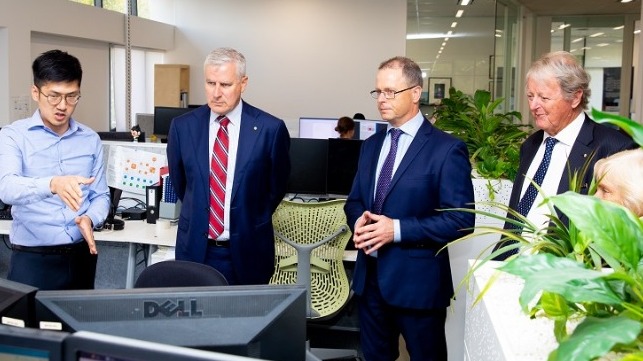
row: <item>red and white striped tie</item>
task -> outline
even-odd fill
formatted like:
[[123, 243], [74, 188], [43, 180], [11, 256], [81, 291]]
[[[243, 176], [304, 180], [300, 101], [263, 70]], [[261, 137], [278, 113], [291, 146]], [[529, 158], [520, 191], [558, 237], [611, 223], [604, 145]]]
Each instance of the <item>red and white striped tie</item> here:
[[223, 232], [224, 226], [224, 210], [226, 186], [228, 157], [228, 145], [229, 139], [227, 127], [230, 121], [226, 116], [220, 116], [220, 126], [214, 143], [212, 152], [209, 182], [210, 188], [209, 236], [209, 238], [215, 239]]

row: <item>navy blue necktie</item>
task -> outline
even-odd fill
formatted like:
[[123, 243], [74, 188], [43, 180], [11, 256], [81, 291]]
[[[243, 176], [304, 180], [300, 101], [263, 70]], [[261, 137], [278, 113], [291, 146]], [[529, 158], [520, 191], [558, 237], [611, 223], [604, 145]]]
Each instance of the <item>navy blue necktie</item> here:
[[[553, 149], [558, 140], [552, 137], [546, 138], [546, 142], [545, 152], [542, 160], [532, 180], [539, 186], [542, 184], [550, 163]], [[520, 201], [516, 209], [517, 212], [526, 217], [530, 210], [534, 202], [538, 192], [535, 186], [531, 182]], [[494, 260], [504, 261], [510, 256], [518, 253], [518, 248], [514, 248], [503, 253], [495, 257]], [[494, 247], [494, 252], [498, 249], [516, 244], [517, 241], [509, 240], [502, 241]], [[522, 227], [515, 225], [511, 225], [510, 228], [517, 230], [519, 233]]]
[[377, 184], [376, 193], [372, 211], [376, 214], [381, 214], [383, 202], [389, 188], [391, 182], [398, 144], [399, 137], [403, 132], [399, 129], [393, 128], [389, 130], [391, 137], [390, 149], [380, 172]]
[[[545, 152], [542, 160], [533, 178], [533, 181], [540, 187], [542, 183], [549, 166], [553, 149], [558, 140], [552, 137], [548, 137], [545, 142], [546, 144]], [[525, 193], [519, 203], [516, 210], [522, 215], [526, 216], [531, 208], [536, 198], [538, 191], [531, 181]]]

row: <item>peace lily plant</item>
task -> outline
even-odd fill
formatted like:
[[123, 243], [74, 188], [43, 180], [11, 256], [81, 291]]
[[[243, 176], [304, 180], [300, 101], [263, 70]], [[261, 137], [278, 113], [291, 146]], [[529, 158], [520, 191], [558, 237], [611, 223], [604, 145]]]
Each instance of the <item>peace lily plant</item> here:
[[[508, 213], [511, 217], [499, 216], [495, 213], [472, 210], [478, 214], [482, 214], [523, 227], [523, 233], [491, 227], [476, 227], [479, 232], [462, 238], [456, 242], [486, 234], [501, 234], [503, 238], [518, 241], [513, 247], [520, 248], [522, 254], [509, 260], [497, 269], [524, 279], [524, 287], [518, 300], [523, 310], [532, 317], [546, 317], [554, 321], [553, 331], [559, 346], [549, 354], [548, 361], [588, 361], [610, 354], [624, 361], [643, 360], [643, 222], [627, 208], [597, 198], [569, 191], [563, 194], [547, 197], [544, 201], [552, 211], [550, 227], [542, 231], [518, 213], [499, 203], [484, 202]], [[633, 137], [638, 144], [643, 146], [643, 126], [629, 119], [593, 110], [592, 115], [596, 122], [617, 125]], [[474, 271], [501, 252], [497, 251], [479, 260], [469, 272], [463, 284], [472, 276]], [[570, 219], [569, 228], [557, 217], [554, 207]], [[483, 290], [475, 302], [483, 296]]]

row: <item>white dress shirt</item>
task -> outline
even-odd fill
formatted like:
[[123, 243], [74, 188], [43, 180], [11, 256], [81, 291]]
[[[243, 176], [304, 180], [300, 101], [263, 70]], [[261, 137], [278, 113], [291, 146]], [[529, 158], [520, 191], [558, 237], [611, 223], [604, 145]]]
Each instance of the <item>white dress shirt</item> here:
[[[240, 101], [238, 105], [230, 112], [225, 115], [230, 121], [227, 127], [229, 140], [228, 145], [228, 160], [226, 180], [226, 186], [224, 210], [224, 229], [217, 239], [218, 240], [226, 241], [230, 239], [229, 224], [230, 226], [230, 207], [232, 190], [236, 165], [236, 158], [239, 140], [240, 127], [243, 101]], [[220, 114], [210, 112], [209, 135], [209, 159], [208, 168], [209, 170], [212, 159], [212, 151], [218, 130], [220, 125], [217, 119]]]
[[[582, 111], [573, 121], [558, 133], [555, 137], [558, 141], [553, 150], [549, 167], [541, 186], [543, 192], [548, 196], [557, 194], [558, 189], [564, 170], [567, 165], [567, 161], [573, 145], [580, 131], [586, 114]], [[539, 192], [526, 218], [542, 229], [548, 227], [550, 211], [547, 205], [543, 205], [543, 196]], [[545, 141], [550, 135], [545, 132], [539, 148], [526, 174], [525, 182], [522, 185], [521, 198], [523, 196], [543, 158], [545, 149]]]

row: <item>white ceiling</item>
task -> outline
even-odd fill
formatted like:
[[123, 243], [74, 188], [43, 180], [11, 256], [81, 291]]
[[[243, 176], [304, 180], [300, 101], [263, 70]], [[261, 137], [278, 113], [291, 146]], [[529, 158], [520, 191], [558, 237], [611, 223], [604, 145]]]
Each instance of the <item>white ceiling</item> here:
[[[469, 55], [479, 42], [484, 44], [486, 50], [494, 30], [494, 20], [496, 9], [496, 0], [474, 0], [469, 6], [459, 6], [457, 0], [407, 0], [407, 34], [423, 34], [424, 40], [413, 41], [407, 42], [407, 54], [419, 63], [423, 69], [431, 69], [437, 63], [445, 60], [461, 58], [469, 49]], [[568, 15], [606, 15], [641, 14], [641, 0], [623, 4], [615, 0], [516, 0], [537, 15], [563, 16]], [[449, 30], [454, 31], [447, 45], [443, 46], [446, 35]], [[609, 24], [600, 25], [592, 23], [591, 28], [604, 27], [610, 31]], [[465, 10], [462, 17], [458, 19], [454, 16], [459, 9]], [[581, 34], [577, 28], [572, 36], [576, 37], [591, 34]], [[438, 60], [436, 56], [441, 47], [445, 48]], [[555, 23], [551, 25], [554, 30], [561, 23]], [[596, 43], [608, 41], [596, 39]], [[452, 22], [457, 22], [456, 26], [452, 28]], [[556, 39], [556, 33], [551, 36]], [[578, 28], [579, 24], [573, 25]]]

